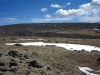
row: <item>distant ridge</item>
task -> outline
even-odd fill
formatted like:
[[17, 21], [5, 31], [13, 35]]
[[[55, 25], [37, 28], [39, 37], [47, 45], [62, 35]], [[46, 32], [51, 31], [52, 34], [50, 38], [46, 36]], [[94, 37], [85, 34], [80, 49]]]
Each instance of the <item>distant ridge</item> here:
[[24, 23], [22, 24], [14, 24], [8, 25], [0, 26], [0, 36], [32, 36], [37, 33], [48, 33], [46, 32], [52, 33], [56, 33], [55, 30], [62, 30], [77, 29], [92, 29], [96, 27], [97, 25], [99, 29], [100, 27], [99, 23]]

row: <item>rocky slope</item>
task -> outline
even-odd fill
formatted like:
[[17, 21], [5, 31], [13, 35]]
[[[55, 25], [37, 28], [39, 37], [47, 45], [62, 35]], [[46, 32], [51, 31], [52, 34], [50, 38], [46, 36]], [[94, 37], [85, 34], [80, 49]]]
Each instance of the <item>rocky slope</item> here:
[[100, 74], [100, 72], [98, 70], [100, 69], [99, 65], [100, 67], [100, 52], [95, 51], [91, 52], [81, 51], [70, 51], [63, 48], [58, 48], [54, 46], [40, 46], [42, 47], [34, 46], [20, 46], [22, 45], [8, 46], [2, 45], [0, 49], [0, 75], [86, 75], [86, 74], [80, 71], [79, 68], [80, 67], [89, 67], [95, 70], [93, 73], [96, 74]]
[[[96, 27], [96, 26], [100, 26], [99, 25], [98, 23], [53, 23], [49, 24], [51, 23], [48, 23], [44, 24], [20, 24], [10, 25], [0, 26], [0, 34], [1, 36], [5, 35], [14, 36], [34, 36], [32, 35], [37, 36], [39, 35], [35, 35], [38, 33], [42, 33], [46, 32], [55, 33], [57, 30], [62, 31], [67, 30], [71, 30], [86, 29], [92, 29]], [[36, 34], [34, 34], [35, 32]], [[45, 35], [46, 37], [46, 34]]]

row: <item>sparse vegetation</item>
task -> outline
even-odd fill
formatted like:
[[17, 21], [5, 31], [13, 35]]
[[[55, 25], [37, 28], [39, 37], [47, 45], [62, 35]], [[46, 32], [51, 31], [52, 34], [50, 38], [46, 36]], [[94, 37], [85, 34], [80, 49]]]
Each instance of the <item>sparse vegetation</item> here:
[[[81, 27], [79, 24], [74, 26], [72, 25], [67, 26], [66, 24], [62, 26], [64, 29], [65, 30], [61, 30], [59, 26], [61, 26], [61, 24], [57, 24], [59, 25], [58, 27], [56, 23], [56, 26], [48, 25], [44, 25], [44, 28], [42, 25], [38, 26], [37, 25], [33, 26], [31, 25], [28, 27], [35, 27], [32, 32], [32, 29], [30, 30], [32, 33], [32, 34], [28, 36], [27, 34], [21, 36], [15, 35], [13, 35], [16, 31], [14, 33], [15, 28], [17, 27], [17, 30], [20, 26], [19, 24], [18, 28], [17, 25], [7, 26], [0, 27], [0, 31], [3, 27], [4, 29], [4, 31], [1, 35], [3, 36], [0, 36], [0, 74], [3, 75], [42, 75], [86, 75], [86, 74], [80, 71], [79, 68], [80, 67], [89, 67], [97, 71], [100, 70], [100, 52], [98, 51], [93, 50], [92, 52], [88, 52], [84, 50], [80, 51], [75, 50], [73, 51], [68, 50], [54, 46], [24, 46], [20, 44], [16, 44], [13, 46], [7, 46], [3, 43], [10, 43], [15, 42], [13, 43], [32, 42], [37, 42], [56, 43], [67, 43], [82, 44], [91, 45], [100, 47], [100, 34], [93, 31], [93, 27], [95, 27], [95, 24], [89, 25], [84, 26], [84, 23]], [[36, 39], [34, 40], [25, 40], [13, 41], [19, 39]], [[8, 35], [4, 34], [7, 32], [7, 27], [9, 30], [10, 26], [12, 30], [10, 31], [6, 34]], [[55, 33], [52, 31], [56, 29], [58, 31]], [[25, 25], [24, 28], [26, 28], [25, 30], [27, 29], [28, 25]], [[32, 35], [36, 32], [36, 34], [38, 34], [38, 36], [36, 35]], [[20, 32], [21, 28], [17, 31], [19, 32]], [[43, 40], [36, 40], [38, 39], [45, 39]], [[23, 25], [21, 25], [21, 26], [23, 29]], [[34, 29], [37, 28], [37, 31], [35, 30]], [[45, 31], [49, 31], [49, 33], [48, 33]], [[100, 74], [100, 72], [97, 73], [99, 74]], [[14, 30], [13, 29], [14, 26]], [[11, 36], [12, 34], [13, 36]], [[98, 72], [94, 72], [96, 73]], [[58, 28], [55, 28], [56, 27]]]

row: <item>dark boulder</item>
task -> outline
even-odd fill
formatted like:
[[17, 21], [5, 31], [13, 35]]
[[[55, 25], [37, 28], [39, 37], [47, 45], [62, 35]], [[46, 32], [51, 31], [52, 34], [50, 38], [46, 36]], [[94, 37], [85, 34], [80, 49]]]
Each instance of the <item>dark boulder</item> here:
[[5, 66], [5, 63], [0, 62], [0, 66]]
[[3, 72], [7, 71], [8, 70], [9, 60], [5, 58], [0, 58], [0, 71]]
[[2, 53], [0, 53], [0, 58], [2, 55]]
[[94, 50], [90, 51], [93, 52], [98, 52], [100, 51]]
[[30, 54], [26, 53], [24, 56], [24, 58], [29, 59], [30, 58]]
[[9, 53], [8, 51], [9, 56], [16, 57], [21, 57], [21, 54], [17, 51], [10, 51]]
[[9, 67], [16, 66], [18, 66], [18, 63], [16, 61], [12, 61], [9, 63]]
[[2, 58], [0, 58], [0, 66], [4, 66], [8, 65], [8, 61], [6, 59]]
[[0, 75], [5, 75], [1, 73], [0, 73]]
[[8, 67], [6, 66], [0, 66], [0, 71], [4, 72], [8, 70]]
[[100, 56], [97, 60], [97, 61], [100, 66]]
[[52, 70], [51, 67], [46, 67], [48, 68], [46, 69], [51, 71]]
[[22, 46], [22, 44], [15, 44], [15, 46]]
[[44, 67], [40, 64], [39, 63], [37, 60], [33, 60], [33, 61], [28, 62], [28, 66], [31, 66], [37, 68], [42, 68]]

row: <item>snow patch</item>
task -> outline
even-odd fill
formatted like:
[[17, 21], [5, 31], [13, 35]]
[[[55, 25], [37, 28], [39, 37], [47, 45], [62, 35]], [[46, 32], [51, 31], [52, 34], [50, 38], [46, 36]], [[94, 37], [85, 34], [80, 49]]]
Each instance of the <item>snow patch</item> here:
[[87, 67], [79, 67], [80, 70], [88, 75], [99, 75], [97, 74], [89, 73], [91, 72], [95, 71], [94, 70]]
[[25, 41], [36, 40], [45, 40], [43, 39], [19, 39], [17, 40], [13, 40], [16, 41]]
[[100, 47], [93, 46], [87, 45], [73, 44], [59, 43], [51, 43], [37, 42], [29, 42], [25, 43], [5, 43], [6, 45], [10, 45], [21, 44], [25, 46], [48, 46], [46, 45], [51, 46], [55, 46], [65, 48], [65, 49], [74, 51], [75, 50], [79, 51], [83, 50], [91, 52], [93, 50], [100, 51]]

